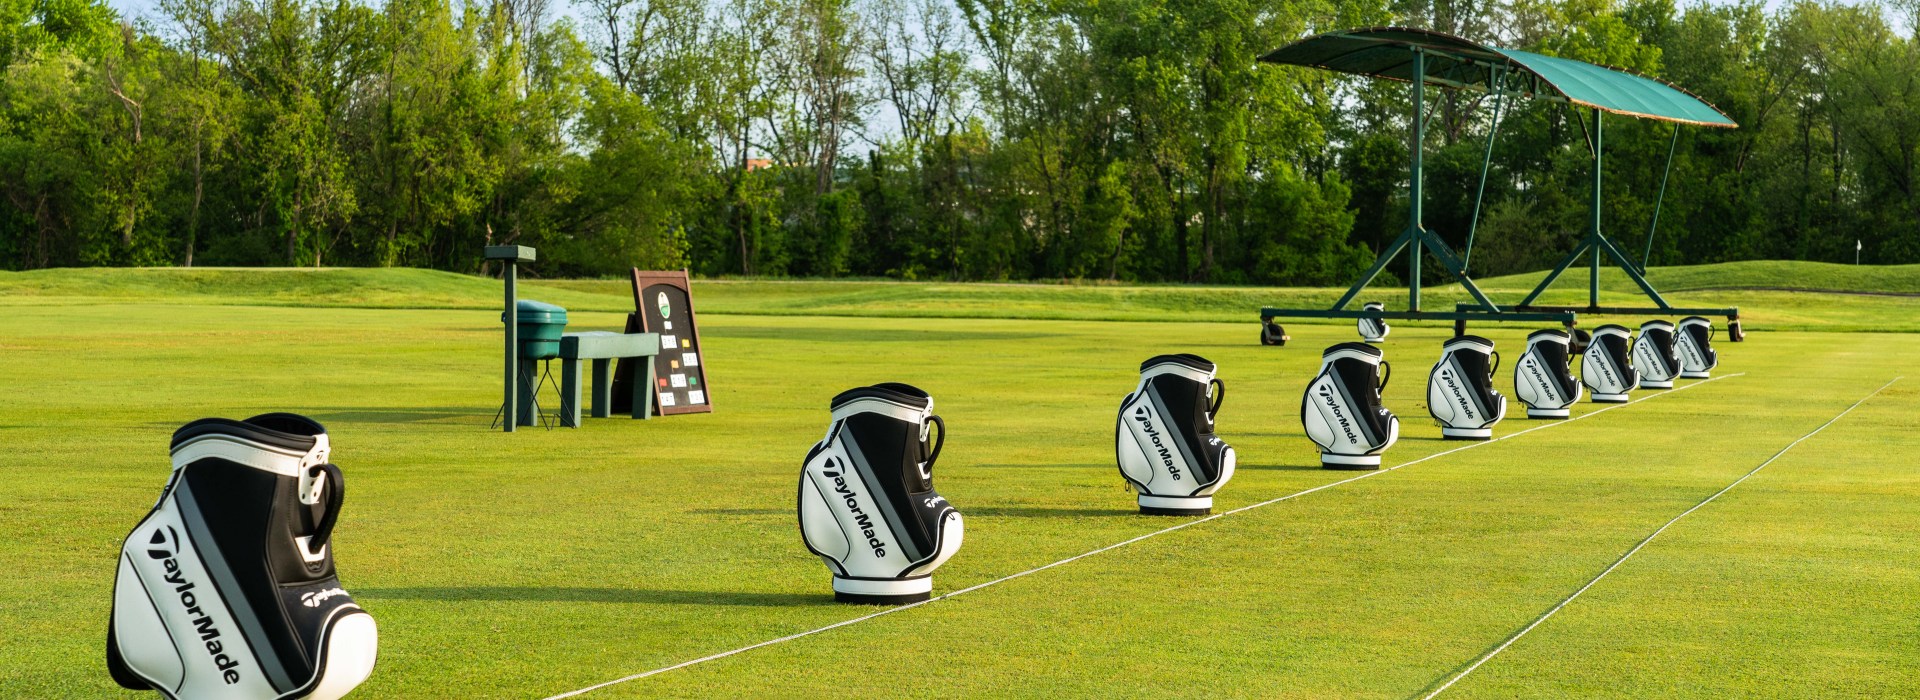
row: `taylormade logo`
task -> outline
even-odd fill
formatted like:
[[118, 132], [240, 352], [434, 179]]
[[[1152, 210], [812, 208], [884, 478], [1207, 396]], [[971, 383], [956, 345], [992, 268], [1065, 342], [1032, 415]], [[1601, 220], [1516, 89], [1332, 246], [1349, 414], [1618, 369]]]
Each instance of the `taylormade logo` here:
[[1603, 377], [1609, 386], [1620, 386], [1624, 384], [1617, 379], [1613, 370], [1613, 366], [1616, 362], [1613, 358], [1611, 354], [1603, 353], [1601, 361], [1595, 363]]
[[343, 589], [337, 587], [315, 592], [309, 592], [303, 595], [301, 599], [303, 606], [311, 608], [319, 607], [323, 602], [334, 597], [348, 595]]
[[225, 653], [224, 646], [220, 639], [222, 633], [215, 625], [215, 621], [202, 609], [195, 593], [196, 583], [187, 579], [177, 560], [178, 542], [177, 532], [170, 526], [164, 532], [156, 531], [150, 541], [149, 557], [160, 561], [165, 572], [163, 579], [171, 585], [193, 626], [193, 634], [197, 634], [216, 668], [220, 670], [226, 684], [234, 684], [240, 681], [239, 661]]
[[1173, 480], [1183, 480], [1182, 472], [1177, 466], [1168, 447], [1164, 445], [1160, 432], [1156, 429], [1151, 420], [1150, 412], [1144, 406], [1137, 409], [1134, 415], [1136, 420], [1151, 442], [1159, 457]]
[[1350, 422], [1340, 409], [1339, 404], [1327, 386], [1322, 385], [1318, 392], [1324, 405], [1331, 411], [1334, 419], [1345, 435], [1351, 445], [1359, 445], [1360, 441]]
[[1561, 400], [1554, 388], [1554, 384], [1541, 372], [1540, 361], [1529, 355], [1526, 364], [1527, 369], [1533, 377], [1537, 389], [1544, 394], [1544, 399], [1549, 402], [1560, 402]]
[[1453, 397], [1455, 402], [1463, 412], [1467, 419], [1476, 419], [1477, 417], [1469, 402], [1455, 380], [1451, 371], [1443, 369], [1441, 373], [1442, 378]]
[[835, 492], [839, 494], [861, 535], [867, 538], [867, 543], [876, 558], [883, 558], [887, 555], [885, 542], [879, 538], [871, 517], [859, 506], [858, 494], [851, 489], [845, 477], [837, 470], [841, 469], [837, 459], [829, 459], [829, 467], [822, 473], [833, 480]]

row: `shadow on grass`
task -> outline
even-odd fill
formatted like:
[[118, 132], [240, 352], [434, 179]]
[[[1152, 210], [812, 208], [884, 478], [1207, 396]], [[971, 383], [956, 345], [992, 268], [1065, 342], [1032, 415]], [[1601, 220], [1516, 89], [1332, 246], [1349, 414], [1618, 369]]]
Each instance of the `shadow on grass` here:
[[663, 590], [579, 587], [523, 587], [484, 586], [480, 587], [437, 587], [358, 589], [353, 592], [356, 597], [369, 600], [416, 600], [450, 602], [489, 601], [636, 603], [671, 605], [704, 605], [758, 607], [786, 607], [835, 604], [831, 596], [814, 593]]
[[841, 343], [882, 342], [916, 343], [921, 342], [994, 341], [1035, 339], [1055, 337], [1059, 334], [1028, 332], [888, 330], [867, 328], [862, 329], [785, 327], [721, 327], [700, 329], [704, 338], [762, 339]]
[[1118, 517], [1139, 515], [1137, 510], [1121, 509], [1093, 509], [1062, 507], [1028, 506], [1004, 506], [998, 507], [989, 506], [985, 507], [968, 507], [962, 511], [964, 516], [990, 516], [1043, 518], [1052, 517]]
[[1115, 464], [1110, 462], [1104, 463], [1070, 463], [1034, 462], [1032, 463], [987, 463], [966, 465], [970, 468], [1105, 468], [1109, 469], [1115, 468]]
[[1317, 464], [1275, 464], [1271, 465], [1249, 464], [1237, 464], [1236, 470], [1286, 471], [1299, 471], [1320, 470], [1324, 468]]
[[[355, 407], [336, 407], [316, 408], [298, 412], [324, 424], [333, 423], [384, 423], [389, 424], [458, 419], [491, 419], [498, 413], [497, 406], [493, 408], [469, 407], [397, 407], [377, 408]], [[542, 403], [542, 409], [550, 409], [547, 403], [558, 404], [557, 398]]]
[[792, 516], [796, 514], [794, 508], [711, 508], [691, 510], [688, 514], [707, 515], [734, 515], [738, 516], [751, 515], [757, 516], [762, 515]]

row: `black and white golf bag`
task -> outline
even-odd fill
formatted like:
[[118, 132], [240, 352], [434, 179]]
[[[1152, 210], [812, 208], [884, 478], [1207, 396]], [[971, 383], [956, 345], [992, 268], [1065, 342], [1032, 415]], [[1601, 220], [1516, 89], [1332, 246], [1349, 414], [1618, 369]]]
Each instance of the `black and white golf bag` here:
[[1615, 324], [1606, 324], [1595, 329], [1591, 346], [1583, 358], [1581, 375], [1583, 383], [1591, 390], [1591, 400], [1597, 403], [1619, 403], [1628, 401], [1628, 394], [1640, 380], [1640, 375], [1631, 362], [1631, 331], [1625, 327]]
[[1570, 407], [1581, 397], [1582, 387], [1571, 373], [1570, 334], [1556, 329], [1545, 329], [1528, 334], [1526, 351], [1515, 364], [1514, 381], [1516, 395], [1527, 408], [1528, 418], [1564, 418], [1570, 416]]
[[1674, 378], [1679, 375], [1680, 365], [1675, 346], [1674, 325], [1662, 320], [1650, 320], [1641, 326], [1640, 333], [1632, 348], [1632, 365], [1639, 374], [1639, 387], [1664, 389], [1672, 387]]
[[119, 558], [107, 644], [107, 666], [114, 680], [128, 689], [151, 689], [176, 700], [336, 699], [368, 678], [378, 652], [375, 621], [340, 587], [330, 546], [345, 491], [340, 469], [328, 462], [329, 440], [322, 425], [301, 416], [274, 412], [240, 421], [214, 418], [190, 422], [172, 435], [172, 475], [153, 510], [130, 532]]
[[1215, 377], [1217, 367], [1208, 360], [1189, 354], [1155, 356], [1141, 364], [1139, 385], [1122, 400], [1116, 424], [1116, 457], [1121, 474], [1137, 492], [1137, 500], [1141, 513], [1155, 515], [1202, 515], [1210, 512], [1213, 494], [1231, 479], [1235, 466], [1235, 451], [1215, 434], [1215, 419], [1224, 399], [1224, 383]]
[[1380, 463], [1380, 454], [1398, 440], [1399, 420], [1381, 404], [1381, 392], [1390, 377], [1390, 366], [1379, 349], [1360, 343], [1341, 343], [1325, 349], [1320, 371], [1309, 384], [1303, 398], [1301, 413], [1305, 434], [1320, 447], [1322, 466], [1331, 469], [1377, 469]]
[[[1364, 342], [1371, 344], [1383, 342], [1390, 332], [1390, 327], [1383, 319], [1373, 318], [1359, 318], [1357, 322], [1357, 329]], [[1380, 302], [1368, 302], [1363, 304], [1363, 309], [1370, 311], [1379, 311], [1384, 309], [1384, 304]]]
[[1676, 345], [1681, 367], [1679, 377], [1694, 379], [1708, 378], [1717, 364], [1717, 352], [1712, 348], [1711, 341], [1714, 329], [1711, 321], [1701, 316], [1690, 316], [1680, 321], [1677, 332]]
[[945, 438], [944, 422], [933, 414], [934, 400], [919, 388], [899, 383], [884, 383], [845, 391], [831, 400], [831, 423], [825, 438], [810, 449], [804, 461], [798, 488], [798, 520], [805, 545], [828, 565], [837, 601], [876, 604], [909, 603], [929, 599], [932, 586], [931, 574], [963, 545], [963, 523], [960, 513], [933, 489], [933, 468]]
[[1461, 335], [1443, 343], [1442, 356], [1430, 372], [1428, 405], [1432, 416], [1441, 424], [1443, 437], [1447, 439], [1485, 440], [1491, 438], [1494, 425], [1504, 418], [1507, 398], [1492, 388], [1492, 378], [1498, 366], [1499, 356], [1492, 341], [1479, 336]]

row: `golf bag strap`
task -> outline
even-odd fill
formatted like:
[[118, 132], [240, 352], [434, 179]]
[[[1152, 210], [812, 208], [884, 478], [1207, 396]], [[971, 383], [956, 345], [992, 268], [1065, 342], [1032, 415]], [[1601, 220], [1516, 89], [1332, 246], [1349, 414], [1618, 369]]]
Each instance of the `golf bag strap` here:
[[1213, 399], [1209, 407], [1208, 412], [1209, 417], [1216, 416], [1224, 400], [1224, 380], [1217, 378], [1213, 378], [1210, 382], [1213, 392]]
[[1488, 373], [1490, 378], [1496, 376], [1501, 362], [1501, 355], [1496, 351], [1490, 351], [1489, 353], [1492, 359], [1492, 364]]
[[1379, 391], [1382, 393], [1387, 386], [1391, 375], [1391, 370], [1390, 363], [1384, 360], [1379, 363], [1380, 372], [1379, 375]]

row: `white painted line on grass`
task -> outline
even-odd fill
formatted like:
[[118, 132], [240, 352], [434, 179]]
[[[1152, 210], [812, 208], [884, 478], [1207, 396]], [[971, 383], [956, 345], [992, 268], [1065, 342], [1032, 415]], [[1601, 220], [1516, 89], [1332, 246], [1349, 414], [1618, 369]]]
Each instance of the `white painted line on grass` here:
[[1783, 447], [1766, 460], [1725, 487], [1671, 519], [1635, 545], [1588, 582], [1524, 627], [1422, 698], [1428, 700], [1439, 695], [1551, 617], [1595, 585], [1678, 521], [1728, 492], [1778, 459], [1791, 449], [1822, 431], [1903, 377], [1896, 377], [1845, 409], [1825, 423]]
[[1380, 475], [1448, 455], [1488, 445], [1536, 431], [1570, 423], [1613, 410], [1723, 379], [1742, 376], [1744, 372], [1715, 377], [1607, 407], [1564, 420], [1556, 421], [1419, 458], [1392, 467], [1370, 472], [1187, 522], [1148, 533], [1037, 567], [954, 591], [919, 602], [886, 609], [821, 627], [674, 664], [552, 696], [545, 700], [559, 700], [580, 695], [599, 689], [672, 671], [844, 627], [951, 598], [1054, 568], [1155, 537], [1211, 521]]

